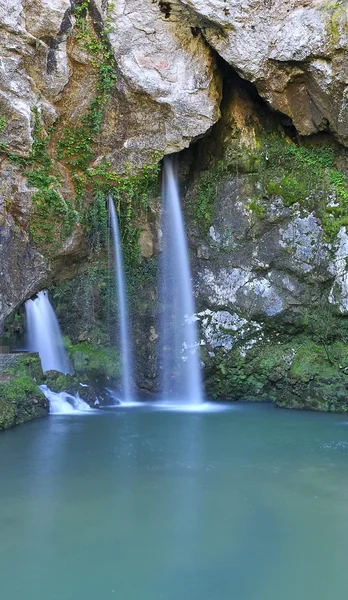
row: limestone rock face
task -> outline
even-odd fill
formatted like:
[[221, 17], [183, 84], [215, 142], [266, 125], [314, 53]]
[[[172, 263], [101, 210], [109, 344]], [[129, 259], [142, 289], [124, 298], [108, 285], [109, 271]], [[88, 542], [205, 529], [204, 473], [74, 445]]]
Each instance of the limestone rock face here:
[[[331, 139], [319, 136], [299, 146], [286, 136], [277, 118], [248, 97], [249, 86], [235, 78], [230, 84], [230, 94], [225, 99], [222, 119], [209, 138], [201, 141], [197, 161], [188, 152], [181, 166], [186, 192], [184, 199], [191, 251], [197, 309], [201, 330], [201, 353], [205, 366], [207, 393], [218, 398], [243, 398], [272, 400], [286, 406], [319, 410], [347, 410], [348, 376], [344, 368], [346, 357], [348, 298], [348, 237], [343, 209], [347, 190], [346, 152]], [[335, 177], [344, 183], [340, 192], [334, 183]], [[212, 148], [218, 148], [219, 161], [213, 158]]]
[[[329, 250], [320, 221], [312, 212], [303, 215], [302, 211], [285, 207], [280, 198], [270, 200], [267, 212], [257, 225], [253, 214], [245, 200], [257, 196], [257, 181], [243, 176], [236, 181], [221, 184], [215, 206], [213, 223], [205, 240], [206, 254], [196, 264], [198, 298], [202, 307], [227, 310], [252, 320], [272, 320], [280, 317], [282, 321], [295, 324], [305, 305], [318, 304], [322, 282], [332, 282], [331, 268], [336, 262], [335, 252]], [[273, 216], [271, 227], [268, 217], [272, 212]], [[328, 302], [329, 293], [325, 296]]]
[[34, 249], [30, 243], [27, 228], [30, 206], [31, 193], [24, 178], [18, 169], [3, 162], [1, 166], [0, 213], [0, 278], [1, 282], [0, 299], [0, 326], [2, 322], [2, 318], [14, 310], [22, 300], [31, 297], [45, 282], [48, 271], [47, 262], [41, 254]]
[[[154, 151], [167, 154], [177, 151], [189, 145], [192, 139], [206, 132], [219, 117], [220, 86], [215, 72], [216, 68], [214, 58], [201, 36], [193, 35], [185, 13], [179, 19], [166, 19], [164, 14], [159, 11], [158, 3], [145, 0], [121, 0], [115, 4], [110, 16], [113, 26], [109, 36], [118, 68], [126, 85], [125, 92], [125, 99], [129, 105], [129, 129], [127, 137], [124, 141], [124, 148], [131, 156], [135, 153]], [[139, 96], [146, 100], [146, 108], [143, 112], [144, 102], [139, 105]]]
[[343, 0], [334, 3], [323, 0], [233, 0], [226, 2], [210, 0], [180, 0], [179, 4], [187, 8], [200, 27], [209, 44], [244, 78], [254, 83], [260, 93], [273, 108], [290, 116], [300, 135], [308, 135], [327, 128], [334, 132], [342, 143], [348, 144], [347, 94], [348, 90], [348, 4]]
[[[27, 185], [22, 171], [7, 161], [8, 154], [27, 158], [33, 147], [35, 120], [33, 111], [37, 108], [44, 137], [54, 125], [54, 138], [49, 151], [60, 180], [60, 192], [66, 200], [72, 201], [75, 193], [70, 170], [57, 161], [57, 144], [65, 127], [76, 128], [97, 92], [94, 59], [76, 36], [76, 22], [69, 0], [0, 0], [0, 146], [2, 186], [1, 191], [1, 237], [0, 260], [3, 282], [0, 301], [0, 322], [16, 306], [41, 288], [56, 272], [61, 278], [74, 276], [73, 263], [83, 259], [86, 253], [86, 242], [82, 229], [78, 227], [56, 252], [56, 261], [48, 261], [43, 251], [35, 246], [31, 237], [29, 224], [34, 189]], [[213, 53], [201, 36], [194, 35], [184, 15], [181, 21], [167, 19], [161, 10], [161, 3], [148, 1], [116, 2], [109, 10], [106, 3], [91, 0], [85, 15], [87, 25], [99, 35], [103, 28], [108, 28], [110, 45], [115, 58], [116, 81], [111, 93], [101, 130], [95, 137], [94, 165], [106, 158], [114, 169], [121, 173], [131, 165], [140, 168], [165, 154], [186, 148], [194, 138], [202, 135], [218, 120], [221, 94], [221, 85]], [[148, 225], [143, 223], [142, 244], [146, 257], [152, 254], [150, 235], [147, 231]]]
[[[203, 140], [183, 155], [196, 163], [186, 183], [186, 203], [198, 303], [205, 346], [212, 355], [217, 348], [238, 349], [239, 357], [265, 343], [268, 335], [283, 335], [280, 329], [288, 326], [295, 332], [313, 306], [329, 314], [332, 307], [335, 318], [348, 313], [347, 233], [342, 208], [346, 210], [344, 173], [348, 172], [346, 151], [336, 146], [336, 163], [324, 166], [314, 188], [295, 177], [306, 179], [306, 167], [298, 176], [273, 155], [273, 164], [264, 163], [267, 146], [262, 146], [270, 121], [279, 143], [291, 129], [292, 138], [326, 132], [320, 138], [348, 145], [348, 6], [346, 0], [151, 0], [119, 0], [109, 4], [103, 0], [89, 0], [87, 10], [79, 11], [81, 4], [64, 0], [0, 0], [0, 277], [0, 330], [5, 317], [26, 299], [53, 281], [74, 278], [78, 265], [86, 259], [94, 228], [77, 209], [94, 204], [92, 170], [104, 184], [106, 163], [114, 175], [137, 171], [160, 160], [163, 155], [183, 150], [213, 130], [203, 152]], [[156, 304], [155, 286], [151, 288], [145, 287], [136, 299], [137, 360], [143, 371], [144, 388], [152, 389], [155, 378]], [[141, 267], [153, 269], [161, 244], [157, 213], [152, 215], [142, 197], [142, 207], [132, 221], [140, 231]], [[52, 235], [54, 244], [41, 244], [32, 217], [40, 218], [55, 200], [60, 204], [54, 220], [58, 231], [69, 212], [72, 224], [63, 238]], [[110, 51], [115, 81], [106, 68], [104, 75], [112, 82], [101, 100], [99, 68]], [[238, 77], [232, 81], [232, 70], [254, 86], [254, 93], [230, 99], [228, 89], [244, 89]], [[105, 110], [98, 124], [98, 114], [86, 132], [86, 117], [102, 104]], [[199, 183], [202, 155], [209, 156], [207, 169], [213, 172]], [[195, 209], [210, 223], [204, 233], [191, 214]], [[289, 365], [296, 350], [288, 347], [283, 363]], [[37, 193], [44, 179], [46, 205]], [[94, 51], [106, 32], [108, 44]], [[225, 168], [223, 176], [214, 164], [221, 159]], [[58, 151], [65, 135], [66, 154]], [[267, 109], [259, 96], [254, 106], [255, 89], [266, 102]], [[213, 207], [205, 207], [214, 191]], [[83, 167], [75, 163], [88, 154]], [[282, 115], [274, 126], [274, 112]], [[333, 191], [332, 176], [340, 189]], [[38, 159], [43, 146], [47, 154]], [[83, 194], [78, 188], [84, 178]], [[297, 148], [308, 143], [300, 139]], [[40, 120], [39, 149], [37, 126]], [[225, 116], [220, 120], [220, 104]], [[156, 275], [148, 273], [145, 282]], [[36, 176], [28, 179], [28, 170]]]

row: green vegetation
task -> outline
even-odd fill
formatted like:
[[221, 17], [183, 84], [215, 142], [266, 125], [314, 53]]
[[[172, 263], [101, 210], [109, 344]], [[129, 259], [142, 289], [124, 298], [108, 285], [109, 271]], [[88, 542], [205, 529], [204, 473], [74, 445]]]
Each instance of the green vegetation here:
[[265, 203], [262, 203], [258, 197], [254, 196], [248, 203], [247, 205], [248, 209], [256, 215], [259, 219], [263, 219], [265, 217], [266, 213], [266, 208], [264, 204]]
[[12, 366], [7, 369], [7, 373], [10, 375], [21, 378], [31, 378], [35, 383], [39, 383], [42, 379], [42, 371], [40, 358], [37, 356], [29, 354], [25, 354], [22, 356], [18, 356], [13, 366]]
[[[78, 221], [89, 236], [90, 250], [99, 252], [106, 240], [107, 228], [107, 218], [106, 201], [108, 194], [112, 194], [117, 203], [127, 261], [134, 264], [139, 258], [138, 240], [139, 232], [132, 226], [136, 212], [148, 210], [150, 196], [158, 185], [158, 156], [154, 155], [152, 164], [144, 167], [139, 174], [132, 173], [130, 169], [124, 174], [117, 174], [106, 160], [96, 167], [89, 168], [95, 153], [95, 139], [100, 130], [116, 76], [113, 54], [108, 41], [108, 35], [111, 30], [110, 19], [106, 18], [102, 29], [96, 33], [93, 27], [93, 19], [89, 16], [90, 0], [85, 0], [74, 9], [75, 22], [74, 35], [79, 46], [89, 54], [95, 74], [96, 85], [95, 96], [78, 122], [67, 124], [59, 140], [55, 143], [55, 126], [46, 133], [42, 127], [39, 110], [36, 106], [33, 111], [33, 144], [31, 154], [24, 158], [9, 154], [10, 160], [21, 167], [28, 179], [28, 184], [37, 189], [32, 197], [33, 206], [30, 218], [30, 231], [33, 239], [43, 253], [49, 257], [53, 255], [72, 231]], [[65, 200], [60, 191], [61, 184], [56, 165], [56, 160], [62, 161], [70, 170], [75, 188], [75, 199]], [[5, 117], [0, 117], [0, 133], [6, 123]], [[113, 7], [109, 3], [109, 10]]]
[[36, 397], [41, 396], [42, 392], [37, 387], [29, 376], [22, 376], [9, 381], [9, 382], [0, 384], [0, 396], [2, 400], [9, 401], [22, 401], [26, 400], [29, 395]]
[[64, 160], [73, 170], [86, 172], [94, 153], [93, 147], [95, 134], [99, 132], [111, 91], [116, 78], [113, 55], [108, 40], [108, 35], [111, 29], [109, 18], [105, 18], [104, 27], [98, 37], [87, 20], [89, 5], [89, 0], [85, 0], [74, 9], [76, 38], [80, 47], [87, 51], [92, 58], [91, 62], [96, 74], [96, 96], [90, 103], [86, 114], [82, 116], [78, 125], [74, 127], [68, 126], [58, 144], [58, 158]]
[[300, 146], [277, 134], [273, 134], [264, 139], [261, 147], [262, 165], [260, 172], [260, 177], [263, 187], [263, 194], [282, 197], [285, 205], [289, 207], [296, 203], [309, 210], [316, 210], [328, 239], [334, 239], [342, 226], [348, 225], [348, 179], [343, 172], [335, 168], [336, 155], [335, 146], [316, 147]]
[[24, 158], [10, 155], [10, 159], [16, 164], [21, 166], [25, 169], [24, 173], [28, 179], [28, 184], [38, 190], [32, 196], [33, 207], [30, 217], [30, 231], [34, 241], [50, 255], [58, 248], [63, 240], [70, 234], [77, 219], [77, 215], [70, 201], [66, 201], [58, 190], [60, 183], [56, 176], [52, 175], [53, 165], [52, 160], [48, 152], [49, 137], [43, 134], [39, 112], [36, 106], [33, 111], [34, 126], [33, 131], [33, 137], [34, 141], [30, 155]]
[[77, 379], [91, 382], [109, 377], [114, 378], [119, 377], [120, 360], [114, 348], [115, 341], [113, 333], [116, 329], [115, 320], [115, 294], [114, 283], [107, 267], [104, 255], [95, 258], [87, 266], [84, 271], [73, 280], [58, 284], [53, 288], [51, 294], [58, 318], [63, 330], [69, 332], [69, 337], [65, 338], [66, 347]]
[[[8, 429], [16, 424], [16, 407], [14, 404], [4, 400], [0, 397], [0, 431], [3, 429]], [[3, 386], [0, 384], [0, 393]]]
[[83, 269], [72, 281], [57, 282], [51, 290], [51, 296], [62, 330], [69, 332], [69, 337], [74, 344], [81, 340], [90, 340], [93, 345], [107, 345], [109, 340], [106, 328], [109, 311], [114, 301], [113, 283], [108, 271], [106, 256], [101, 253], [94, 255]]
[[47, 415], [47, 402], [44, 396], [30, 376], [25, 375], [0, 383], [0, 429], [6, 429], [15, 425], [23, 423], [35, 417], [41, 417]]
[[223, 161], [217, 161], [215, 165], [210, 169], [201, 173], [197, 183], [197, 189], [195, 203], [192, 207], [192, 209], [203, 234], [207, 233], [212, 221], [214, 203], [217, 196], [218, 188], [224, 172]]
[[345, 11], [345, 0], [327, 0], [323, 2], [320, 8], [331, 13], [331, 18], [328, 24], [328, 32], [331, 38], [331, 44], [336, 45], [340, 40], [340, 30], [342, 27], [342, 22], [345, 23], [346, 22]]
[[96, 168], [88, 169], [88, 177], [93, 181], [95, 202], [86, 213], [86, 230], [92, 232], [96, 232], [98, 223], [101, 231], [106, 233], [107, 224], [106, 201], [109, 194], [113, 197], [119, 217], [126, 268], [134, 266], [139, 262], [139, 231], [134, 225], [134, 218], [142, 213], [146, 213], [149, 208], [151, 198], [159, 193], [159, 185], [158, 176], [160, 168], [158, 161], [159, 157], [154, 155], [152, 164], [146, 165], [137, 173], [132, 173], [130, 169], [126, 173], [121, 175], [112, 170], [109, 163], [105, 161]]
[[219, 186], [225, 179], [233, 174], [237, 175], [243, 173], [257, 173], [260, 165], [260, 155], [259, 151], [250, 150], [242, 147], [239, 142], [234, 139], [228, 147], [224, 148], [222, 157], [214, 161], [209, 168], [200, 173], [195, 184], [193, 200], [191, 206], [191, 214], [196, 220], [200, 228], [203, 235], [207, 233], [212, 222], [214, 204], [218, 194]]
[[222, 150], [222, 157], [211, 164], [210, 168], [201, 172], [196, 181], [195, 195], [191, 205], [191, 212], [199, 225], [203, 234], [207, 233], [212, 222], [214, 205], [221, 183], [233, 174], [237, 176], [241, 173], [260, 184], [259, 188], [248, 203], [248, 208], [257, 218], [262, 219], [266, 216], [269, 199], [273, 197], [282, 197], [285, 206], [290, 207], [294, 205], [316, 212], [321, 220], [327, 239], [333, 241], [341, 227], [348, 225], [348, 177], [336, 167], [338, 149], [336, 145], [310, 145], [310, 140], [304, 145], [296, 144], [280, 132], [271, 131], [267, 133], [263, 130], [259, 134], [259, 140], [257, 149], [240, 148], [233, 137], [232, 144]]
[[[5, 117], [4, 116], [0, 116], [0, 134], [1, 134], [5, 127], [7, 122]], [[6, 151], [7, 146], [6, 142], [0, 140], [0, 152]]]
[[68, 344], [67, 349], [76, 375], [92, 380], [108, 378], [116, 378], [120, 376], [120, 361], [116, 352], [113, 348], [101, 346], [94, 346], [87, 342], [81, 342], [76, 345]]
[[329, 341], [326, 347], [304, 335], [298, 335], [286, 342], [280, 337], [275, 336], [268, 342], [262, 342], [248, 351], [245, 357], [240, 355], [240, 350], [236, 348], [227, 354], [217, 350], [213, 359], [208, 359], [207, 391], [211, 397], [247, 400], [272, 401], [281, 406], [292, 408], [308, 408], [312, 410], [326, 410], [348, 411], [348, 347], [344, 341]]

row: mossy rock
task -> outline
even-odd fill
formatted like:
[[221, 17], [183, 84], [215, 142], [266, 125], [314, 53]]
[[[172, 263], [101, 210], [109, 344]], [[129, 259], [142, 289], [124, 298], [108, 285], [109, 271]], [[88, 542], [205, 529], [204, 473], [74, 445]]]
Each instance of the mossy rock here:
[[46, 416], [48, 413], [48, 403], [42, 392], [29, 376], [23, 376], [11, 380], [5, 383], [0, 384], [0, 430], [9, 428], [23, 423], [35, 418]]
[[81, 342], [74, 345], [70, 344], [68, 347], [69, 356], [74, 370], [75, 376], [83, 380], [93, 381], [106, 378], [117, 379], [120, 375], [120, 362], [116, 351], [112, 348], [101, 346], [93, 346], [87, 342]]
[[266, 401], [271, 401], [282, 407], [323, 411], [333, 411], [344, 412], [348, 411], [348, 365], [348, 347], [342, 342], [332, 342], [325, 346], [303, 336], [296, 336], [289, 342], [281, 342], [276, 337], [272, 341], [260, 343], [252, 348], [244, 357], [237, 348], [229, 352], [216, 351], [213, 360], [205, 357], [207, 377], [206, 386], [208, 395], [216, 399]]
[[[16, 420], [17, 410], [16, 404], [0, 399], [0, 430], [5, 429], [11, 428], [16, 424]], [[1, 393], [1, 385], [0, 387], [0, 395]]]
[[[66, 392], [72, 395], [80, 394], [78, 395], [91, 406], [95, 406], [95, 402], [100, 394], [97, 394], [95, 387], [99, 387], [95, 383], [91, 385], [89, 384], [81, 386], [80, 378], [75, 375], [65, 375], [56, 371], [50, 371], [45, 373], [45, 382], [51, 391], [58, 393], [61, 392]], [[84, 374], [84, 381], [88, 380], [86, 372]]]

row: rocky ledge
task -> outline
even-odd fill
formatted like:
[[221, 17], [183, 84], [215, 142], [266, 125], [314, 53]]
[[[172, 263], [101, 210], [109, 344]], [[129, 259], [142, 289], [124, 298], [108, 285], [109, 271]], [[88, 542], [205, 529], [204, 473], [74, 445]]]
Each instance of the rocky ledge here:
[[39, 359], [37, 355], [28, 353], [26, 354], [6, 354], [0, 355], [0, 430], [7, 429], [19, 425], [36, 418], [47, 416], [49, 411], [49, 407], [48, 402], [38, 387], [38, 378], [41, 373], [41, 368]]

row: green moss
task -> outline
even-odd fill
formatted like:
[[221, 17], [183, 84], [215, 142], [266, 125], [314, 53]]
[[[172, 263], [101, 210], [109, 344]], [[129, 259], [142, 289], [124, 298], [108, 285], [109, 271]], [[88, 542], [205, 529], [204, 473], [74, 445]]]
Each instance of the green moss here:
[[40, 248], [44, 248], [46, 254], [51, 256], [60, 246], [62, 241], [68, 237], [77, 221], [77, 216], [70, 202], [65, 200], [59, 192], [53, 188], [39, 190], [32, 196], [33, 207], [30, 218], [30, 230], [33, 240]]
[[340, 151], [336, 144], [326, 142], [325, 145], [312, 144], [311, 140], [299, 143], [294, 142], [278, 131], [259, 130], [256, 148], [240, 147], [233, 136], [232, 142], [222, 147], [220, 159], [213, 162], [210, 167], [199, 174], [196, 183], [196, 192], [191, 201], [191, 213], [199, 225], [203, 234], [207, 233], [212, 221], [215, 201], [221, 184], [231, 179], [231, 174], [237, 176], [241, 173], [257, 181], [258, 185], [255, 195], [249, 200], [248, 208], [258, 218], [263, 219], [267, 213], [267, 206], [272, 197], [281, 197], [285, 206], [290, 207], [296, 204], [309, 211], [315, 211], [321, 220], [327, 240], [334, 241], [341, 227], [348, 226], [348, 177], [335, 166]]
[[43, 394], [37, 386], [29, 376], [22, 376], [5, 383], [0, 383], [0, 430], [8, 428], [28, 421], [34, 418], [42, 417], [48, 414], [48, 404]]
[[[107, 257], [103, 254], [93, 256], [93, 258], [73, 281], [57, 282], [51, 290], [51, 297], [57, 315], [63, 331], [67, 332], [73, 343], [77, 343], [80, 338], [89, 339], [95, 345], [106, 345], [110, 342], [106, 326], [109, 314], [109, 309], [114, 302], [113, 281], [107, 267]], [[66, 341], [71, 344], [70, 340]]]
[[116, 352], [113, 348], [103, 347], [96, 347], [87, 342], [82, 342], [75, 345], [69, 345], [67, 349], [76, 375], [78, 375], [92, 379], [98, 379], [107, 377], [116, 378], [120, 376], [120, 363], [119, 358]]
[[23, 377], [28, 377], [36, 382], [40, 382], [42, 378], [42, 371], [40, 358], [36, 356], [24, 354], [23, 356], [18, 357], [13, 365], [6, 370], [11, 375], [22, 378]]
[[36, 244], [48, 256], [52, 255], [71, 232], [73, 227], [77, 220], [77, 215], [70, 201], [65, 200], [58, 190], [60, 183], [58, 178], [52, 174], [53, 164], [47, 148], [50, 140], [43, 132], [38, 108], [34, 106], [33, 113], [34, 124], [33, 131], [33, 144], [31, 154], [24, 158], [10, 155], [11, 161], [24, 168], [24, 173], [27, 177], [29, 186], [37, 188], [32, 197], [32, 209], [29, 223], [31, 236]]
[[207, 233], [211, 224], [214, 205], [217, 195], [219, 186], [224, 170], [222, 162], [217, 162], [215, 166], [207, 171], [202, 172], [199, 176], [197, 187], [196, 201], [192, 206], [192, 212], [198, 223], [203, 234]]
[[43, 396], [42, 392], [38, 388], [37, 386], [29, 376], [21, 376], [23, 377], [18, 377], [6, 383], [0, 383], [0, 396], [3, 400], [8, 401], [22, 401], [26, 400], [28, 396], [38, 397]]
[[279, 181], [277, 182], [270, 180], [267, 185], [266, 188], [267, 193], [271, 196], [280, 196], [283, 198], [285, 206], [290, 206], [297, 202], [304, 203], [306, 199], [307, 193], [307, 187], [305, 182], [297, 179], [296, 176], [285, 176]]
[[3, 324], [2, 332], [0, 338], [0, 345], [7, 346], [11, 348], [15, 347], [18, 342], [18, 338], [23, 336], [24, 331], [25, 327], [25, 314], [22, 306], [18, 311], [9, 315], [5, 320]]
[[[263, 160], [260, 176], [264, 192], [269, 196], [282, 196], [285, 206], [291, 206], [296, 203], [310, 210], [316, 210], [322, 222], [325, 234], [329, 240], [333, 240], [342, 226], [346, 226], [348, 222], [347, 216], [348, 210], [348, 179], [343, 172], [335, 168], [336, 152], [334, 146], [316, 147], [300, 146], [277, 134], [265, 136], [261, 149]], [[328, 206], [333, 199], [337, 206]]]
[[119, 174], [112, 170], [110, 163], [104, 161], [96, 168], [88, 169], [88, 176], [92, 182], [95, 192], [95, 203], [87, 210], [85, 219], [86, 229], [95, 235], [96, 231], [100, 231], [100, 240], [106, 237], [107, 222], [106, 202], [109, 195], [113, 198], [119, 218], [125, 262], [127, 267], [132, 267], [138, 264], [140, 256], [139, 237], [140, 232], [134, 225], [134, 219], [141, 214], [146, 213], [150, 205], [151, 198], [159, 194], [159, 176], [160, 166], [158, 162], [160, 156], [153, 154], [153, 163], [143, 166], [139, 172], [130, 172], [130, 166], [125, 174]]
[[90, 8], [90, 0], [85, 0], [74, 8], [76, 39], [80, 47], [87, 51], [92, 58], [91, 62], [96, 74], [97, 84], [96, 95], [91, 102], [86, 113], [82, 116], [78, 125], [74, 127], [69, 126], [65, 130], [58, 144], [57, 153], [59, 159], [63, 160], [74, 170], [86, 172], [94, 154], [94, 137], [99, 132], [110, 95], [110, 91], [114, 85], [116, 75], [113, 54], [108, 41], [108, 37], [111, 27], [108, 17], [105, 19], [103, 31], [97, 36], [86, 17]]
[[205, 359], [207, 366], [207, 388], [209, 395], [214, 398], [271, 401], [282, 407], [343, 411], [348, 411], [348, 349], [345, 342], [337, 341], [329, 342], [326, 348], [322, 343], [317, 343], [304, 335], [298, 335], [293, 338], [291, 342], [277, 341], [277, 335], [272, 341], [260, 343], [247, 352], [246, 357], [242, 357], [238, 348], [227, 353], [217, 350], [213, 359]]
[[335, 46], [340, 40], [340, 28], [342, 28], [346, 22], [345, 4], [345, 0], [328, 0], [320, 7], [331, 13], [331, 18], [328, 25], [328, 32], [331, 39], [331, 43]]
[[1, 398], [1, 383], [0, 385], [0, 430], [9, 428], [15, 425], [16, 421], [16, 416], [17, 412], [16, 405]]
[[[0, 134], [1, 134], [5, 127], [7, 122], [6, 118], [4, 116], [0, 116]], [[6, 142], [0, 140], [0, 152], [5, 151], [6, 151], [7, 147], [7, 146]]]
[[259, 219], [263, 219], [265, 217], [266, 213], [266, 208], [264, 204], [259, 197], [254, 197], [248, 202], [247, 206], [250, 211], [256, 215]]

